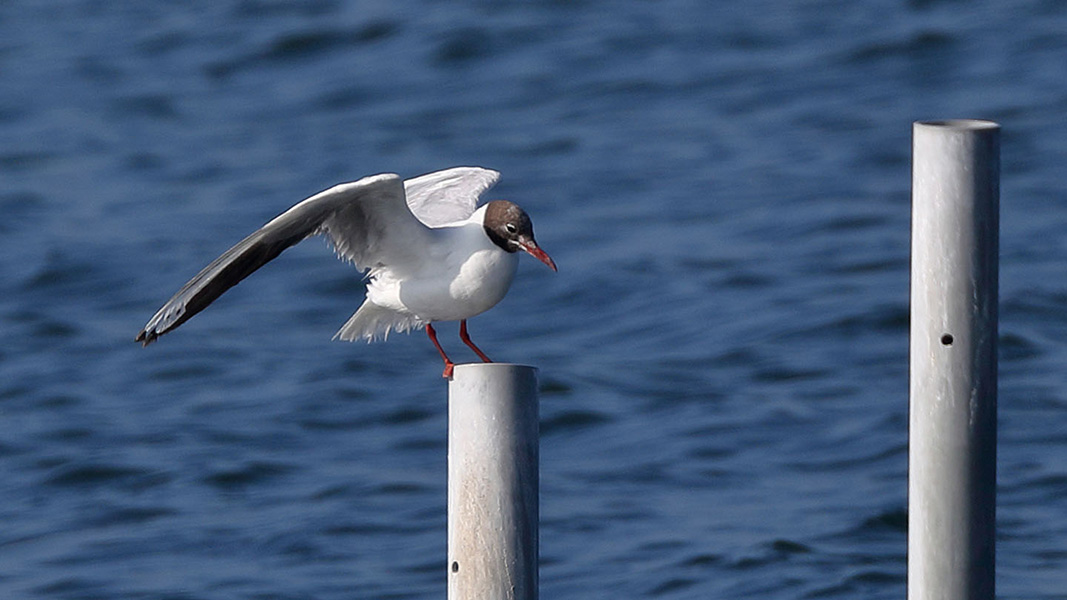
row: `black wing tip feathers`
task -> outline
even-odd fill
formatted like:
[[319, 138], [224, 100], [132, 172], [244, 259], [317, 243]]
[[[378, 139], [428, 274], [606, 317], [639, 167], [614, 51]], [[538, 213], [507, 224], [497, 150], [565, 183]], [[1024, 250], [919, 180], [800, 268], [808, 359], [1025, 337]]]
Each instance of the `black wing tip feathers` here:
[[142, 347], [146, 347], [156, 340], [160, 336], [155, 332], [150, 332], [147, 330], [141, 330], [135, 338], [134, 342], [140, 342], [142, 345]]

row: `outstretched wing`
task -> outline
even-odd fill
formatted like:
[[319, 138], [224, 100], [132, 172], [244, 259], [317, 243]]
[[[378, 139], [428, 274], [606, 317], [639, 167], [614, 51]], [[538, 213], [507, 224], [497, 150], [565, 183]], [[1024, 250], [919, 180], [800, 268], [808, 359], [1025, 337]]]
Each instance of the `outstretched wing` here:
[[467, 219], [475, 212], [480, 195], [496, 183], [500, 175], [498, 171], [477, 167], [456, 167], [423, 175], [404, 182], [408, 205], [411, 211], [420, 221], [429, 226], [434, 227]]
[[272, 220], [218, 257], [179, 290], [148, 322], [135, 339], [147, 346], [161, 335], [181, 325], [243, 279], [293, 245], [314, 234], [328, 234], [340, 254], [362, 269], [383, 265], [402, 265], [416, 259], [412, 249], [428, 242], [430, 230], [417, 220], [407, 207], [403, 183], [396, 174], [381, 174], [338, 185], [308, 198]]

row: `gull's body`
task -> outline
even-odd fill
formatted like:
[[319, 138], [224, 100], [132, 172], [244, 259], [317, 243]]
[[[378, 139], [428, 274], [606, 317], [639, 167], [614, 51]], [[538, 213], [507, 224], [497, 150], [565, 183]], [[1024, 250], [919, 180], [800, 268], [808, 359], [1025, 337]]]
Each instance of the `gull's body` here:
[[431, 324], [436, 321], [461, 321], [461, 337], [485, 362], [489, 359], [468, 339], [465, 320], [486, 311], [504, 298], [517, 270], [517, 250], [525, 251], [555, 270], [554, 262], [536, 244], [528, 216], [515, 204], [498, 200], [477, 208], [478, 197], [498, 180], [498, 172], [474, 167], [458, 167], [403, 181], [395, 174], [375, 175], [328, 189], [297, 204], [228, 250], [187, 283], [151, 318], [136, 339], [146, 345], [185, 322], [226, 291], [287, 248], [310, 236], [324, 234], [332, 241], [338, 254], [368, 273], [366, 300], [335, 336], [345, 340], [385, 338], [391, 331], [407, 331], [425, 326], [446, 364], [446, 375], [450, 374], [452, 364], [438, 343]]
[[486, 207], [482, 207], [466, 220], [432, 229], [422, 246], [419, 259], [397, 263], [370, 269], [365, 302], [335, 336], [343, 340], [384, 338], [391, 330], [406, 331], [436, 321], [458, 321], [481, 314], [502, 300], [513, 280], [518, 262], [516, 254], [506, 252], [494, 245], [484, 233], [482, 224]]

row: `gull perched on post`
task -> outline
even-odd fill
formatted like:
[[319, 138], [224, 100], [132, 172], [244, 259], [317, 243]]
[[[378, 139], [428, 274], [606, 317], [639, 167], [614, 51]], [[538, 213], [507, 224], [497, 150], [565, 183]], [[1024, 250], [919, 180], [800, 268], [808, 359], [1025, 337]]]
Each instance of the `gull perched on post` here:
[[438, 342], [433, 322], [460, 321], [460, 339], [485, 362], [492, 362], [469, 338], [465, 321], [493, 307], [505, 296], [515, 275], [519, 250], [531, 255], [555, 271], [555, 263], [536, 243], [530, 218], [517, 204], [497, 199], [478, 208], [478, 198], [498, 180], [499, 172], [477, 167], [457, 167], [403, 180], [397, 174], [379, 174], [335, 186], [303, 200], [223, 253], [188, 282], [150, 319], [135, 339], [146, 346], [191, 318], [236, 284], [288, 248], [309, 237], [322, 234], [331, 241], [338, 255], [366, 273], [366, 300], [334, 336], [347, 341], [384, 339], [392, 331], [404, 332], [424, 327], [445, 363], [443, 377], [451, 377], [454, 364]]

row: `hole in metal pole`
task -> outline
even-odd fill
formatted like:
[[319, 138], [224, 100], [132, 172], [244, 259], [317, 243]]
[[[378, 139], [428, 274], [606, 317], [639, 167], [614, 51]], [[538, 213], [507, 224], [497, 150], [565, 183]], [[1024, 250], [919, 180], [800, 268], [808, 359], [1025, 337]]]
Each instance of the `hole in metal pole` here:
[[459, 570], [459, 566], [458, 562], [454, 561], [451, 566], [451, 571], [456, 574]]
[[954, 340], [952, 335], [946, 333], [941, 336], [940, 340], [942, 345], [947, 346], [951, 346]]

